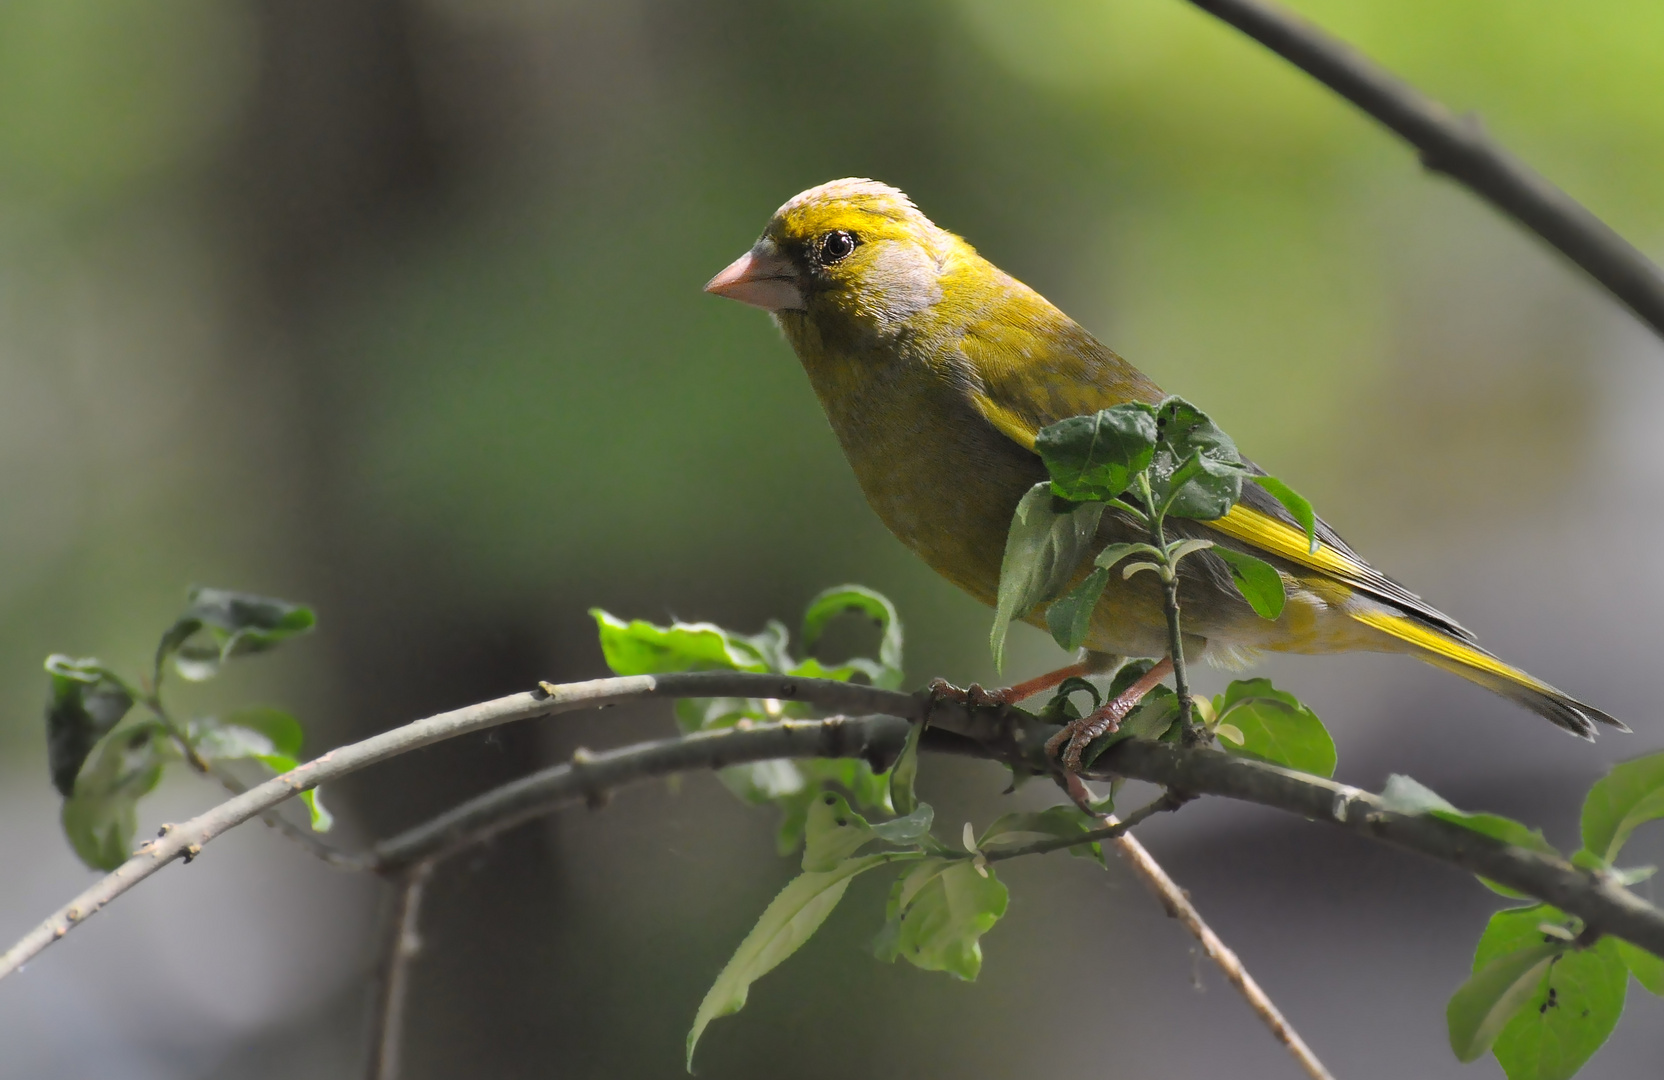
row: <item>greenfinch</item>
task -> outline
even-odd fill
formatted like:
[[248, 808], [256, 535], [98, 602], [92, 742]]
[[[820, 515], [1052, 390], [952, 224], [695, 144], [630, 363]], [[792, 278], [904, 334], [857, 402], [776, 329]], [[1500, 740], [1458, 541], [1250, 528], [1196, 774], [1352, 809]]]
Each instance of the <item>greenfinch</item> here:
[[[778, 209], [753, 247], [707, 283], [706, 291], [768, 311], [794, 349], [872, 508], [895, 535], [935, 570], [984, 604], [995, 604], [1009, 521], [1021, 496], [1048, 475], [1033, 447], [1038, 430], [1058, 421], [1131, 401], [1158, 402], [1165, 396], [1151, 380], [1033, 290], [988, 262], [961, 238], [933, 224], [901, 190], [870, 180], [850, 177], [803, 191]], [[1179, 589], [1187, 655], [1237, 667], [1263, 651], [1321, 654], [1360, 650], [1411, 654], [1519, 703], [1568, 731], [1592, 739], [1596, 722], [1623, 729], [1622, 723], [1487, 653], [1464, 628], [1365, 562], [1325, 522], [1317, 521], [1315, 546], [1278, 501], [1256, 483], [1246, 482], [1240, 500], [1219, 520], [1169, 522], [1169, 537], [1196, 535], [1272, 563], [1284, 581], [1287, 603], [1277, 619], [1260, 618], [1238, 592], [1223, 560], [1207, 551], [1182, 562]], [[1161, 590], [1152, 573], [1123, 580], [1116, 574], [1093, 613], [1086, 641], [1089, 664], [1096, 657], [1165, 657], [1169, 640]], [[1144, 540], [1143, 528], [1113, 509], [1100, 519], [1099, 544]], [[1025, 692], [1045, 688], [1045, 678], [1023, 685]], [[1044, 626], [1043, 607], [1027, 620]]]

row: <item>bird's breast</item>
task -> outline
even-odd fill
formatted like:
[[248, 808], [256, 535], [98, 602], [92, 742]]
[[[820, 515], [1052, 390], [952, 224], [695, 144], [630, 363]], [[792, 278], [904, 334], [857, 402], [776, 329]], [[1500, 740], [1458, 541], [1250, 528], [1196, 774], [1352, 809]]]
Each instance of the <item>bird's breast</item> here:
[[997, 594], [1000, 564], [1010, 518], [1022, 494], [1045, 477], [1039, 460], [1004, 436], [983, 417], [952, 378], [927, 365], [873, 365], [861, 370], [862, 357], [817, 355], [799, 348], [799, 355], [868, 502], [892, 533], [939, 573], [983, 602], [992, 604]]

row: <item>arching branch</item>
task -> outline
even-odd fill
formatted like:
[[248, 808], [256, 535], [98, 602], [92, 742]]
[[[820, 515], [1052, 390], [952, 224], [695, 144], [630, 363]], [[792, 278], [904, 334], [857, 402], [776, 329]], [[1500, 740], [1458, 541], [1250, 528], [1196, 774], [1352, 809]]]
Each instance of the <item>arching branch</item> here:
[[1664, 272], [1607, 224], [1535, 170], [1492, 140], [1475, 117], [1456, 115], [1347, 44], [1266, 0], [1190, 0], [1194, 5], [1252, 37], [1363, 110], [1416, 148], [1426, 169], [1449, 176], [1526, 227], [1578, 265], [1660, 335], [1664, 337]]

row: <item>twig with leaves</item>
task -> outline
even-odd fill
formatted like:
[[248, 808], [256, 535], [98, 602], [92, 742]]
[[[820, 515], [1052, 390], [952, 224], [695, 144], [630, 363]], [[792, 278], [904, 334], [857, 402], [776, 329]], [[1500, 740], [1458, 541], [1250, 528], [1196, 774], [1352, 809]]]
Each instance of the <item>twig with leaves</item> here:
[[[911, 795], [919, 750], [975, 753], [1029, 776], [1056, 768], [1044, 745], [1072, 715], [1069, 698], [1083, 687], [1066, 685], [1039, 718], [1011, 708], [976, 707], [845, 680], [858, 671], [874, 683], [899, 683], [900, 627], [888, 602], [867, 590], [841, 588], [816, 599], [807, 640], [839, 612], [854, 610], [875, 618], [883, 633], [880, 657], [831, 666], [791, 657], [782, 626], [748, 637], [702, 623], [660, 627], [597, 614], [604, 650], [614, 667], [721, 667], [725, 670], [640, 675], [546, 688], [443, 714], [329, 753], [168, 831], [20, 942], [0, 962], [3, 976], [172, 858], [193, 858], [214, 837], [302, 792], [410, 748], [517, 719], [645, 698], [673, 698], [686, 733], [677, 739], [589, 754], [494, 791], [353, 859], [393, 879], [562, 805], [593, 801], [624, 784], [691, 768], [714, 769], [739, 794], [783, 809], [782, 847], [810, 839], [819, 865], [852, 840], [886, 846], [852, 873], [892, 864], [903, 871], [890, 915], [897, 958], [907, 943], [930, 965], [967, 975], [980, 963], [979, 939], [1004, 911], [1004, 888], [992, 880], [991, 863], [1064, 848], [1101, 858], [1100, 843], [1177, 800], [1164, 798], [1105, 831], [1071, 805], [1003, 817], [956, 850], [929, 837], [929, 811]], [[1247, 799], [1339, 826], [1473, 870], [1495, 885], [1557, 905], [1538, 910], [1572, 937], [1556, 940], [1554, 969], [1592, 949], [1649, 981], [1664, 947], [1664, 915], [1627, 891], [1625, 872], [1612, 869], [1625, 838], [1654, 812], [1652, 793], [1664, 789], [1664, 764], [1651, 759], [1618, 769], [1593, 792], [1585, 821], [1586, 851], [1569, 864], [1526, 826], [1490, 815], [1463, 814], [1408, 780], [1397, 779], [1378, 797], [1311, 775], [1333, 772], [1334, 748], [1314, 714], [1263, 680], [1245, 680], [1199, 708], [1225, 752], [1136, 736], [1150, 731], [1176, 738], [1175, 708], [1156, 694], [1084, 766], [1087, 779], [1139, 778], [1173, 791]], [[904, 938], [902, 928], [934, 909], [970, 911], [942, 937]], [[1507, 1025], [1476, 1025], [1471, 1039], [1455, 1017], [1452, 1041], [1464, 1054], [1494, 1038], [1500, 1057], [1510, 1044]], [[54, 715], [71, 716], [94, 703], [54, 695]], [[730, 979], [703, 1020], [719, 1015], [742, 980]], [[801, 719], [804, 707], [875, 715]], [[811, 898], [827, 911], [843, 891], [834, 884]], [[1501, 988], [1515, 1001], [1518, 981], [1542, 975], [1530, 966]], [[1498, 981], [1494, 973], [1458, 1001], [1487, 1000], [1483, 992]], [[848, 800], [894, 818], [868, 822]], [[70, 680], [96, 698], [100, 681]], [[1160, 731], [1149, 720], [1167, 714]]]

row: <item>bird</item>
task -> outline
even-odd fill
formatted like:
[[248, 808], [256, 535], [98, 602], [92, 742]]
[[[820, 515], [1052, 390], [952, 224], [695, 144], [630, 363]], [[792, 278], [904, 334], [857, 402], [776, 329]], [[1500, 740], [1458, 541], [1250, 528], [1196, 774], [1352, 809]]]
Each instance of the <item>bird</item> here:
[[[1008, 526], [1020, 498], [1049, 475], [1033, 444], [1041, 428], [1128, 402], [1159, 403], [1166, 396], [1152, 380], [1034, 290], [990, 263], [962, 238], [934, 224], [902, 190], [870, 179], [845, 177], [805, 190], [779, 207], [754, 245], [706, 283], [706, 291], [768, 312], [796, 354], [871, 507], [894, 535], [943, 577], [986, 605], [995, 605]], [[1236, 590], [1224, 561], [1208, 550], [1184, 559], [1178, 573], [1184, 654], [1234, 669], [1267, 652], [1318, 654], [1364, 651], [1409, 654], [1510, 699], [1573, 734], [1592, 741], [1597, 724], [1628, 731], [1620, 721], [1491, 654], [1468, 630], [1371, 565], [1319, 518], [1313, 543], [1279, 500], [1253, 480], [1265, 472], [1245, 461], [1249, 473], [1239, 501], [1215, 521], [1169, 521], [1168, 536], [1204, 539], [1255, 556], [1277, 568], [1288, 599], [1277, 619], [1260, 618]], [[1171, 669], [1163, 594], [1154, 574], [1114, 575], [1092, 614], [1082, 661], [988, 696], [993, 701], [1016, 701], [1057, 685], [1070, 675], [1110, 671], [1126, 657], [1163, 660], [1132, 688], [1142, 694]], [[1146, 540], [1145, 527], [1112, 507], [1099, 521], [1097, 544]], [[1044, 604], [1025, 619], [1044, 627]]]

